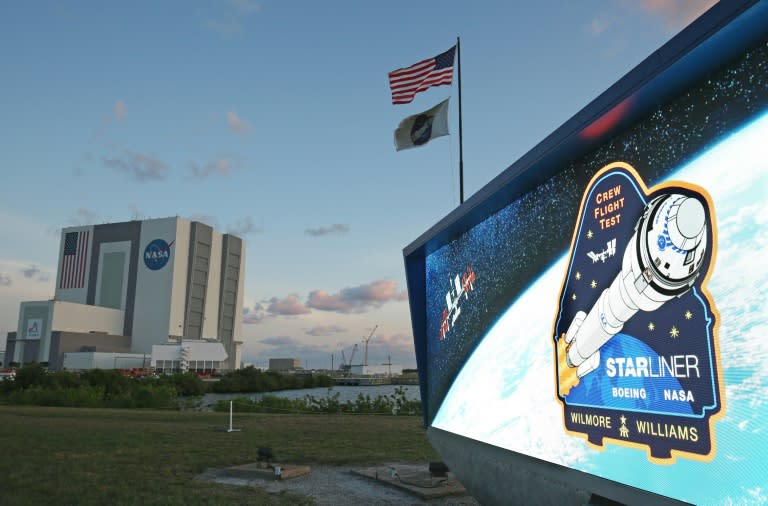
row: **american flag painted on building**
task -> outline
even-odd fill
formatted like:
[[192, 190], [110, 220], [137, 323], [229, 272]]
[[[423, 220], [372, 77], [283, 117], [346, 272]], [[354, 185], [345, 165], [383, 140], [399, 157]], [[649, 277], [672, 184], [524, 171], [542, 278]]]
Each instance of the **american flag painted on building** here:
[[389, 73], [389, 81], [392, 94], [392, 104], [404, 104], [412, 101], [416, 93], [426, 90], [433, 86], [448, 85], [452, 84], [454, 58], [456, 50], [456, 45], [433, 58], [424, 60], [409, 67], [396, 70]]
[[75, 288], [81, 288], [84, 286], [89, 234], [88, 230], [77, 232], [67, 232], [65, 235], [63, 255], [60, 280], [60, 288], [64, 289]]

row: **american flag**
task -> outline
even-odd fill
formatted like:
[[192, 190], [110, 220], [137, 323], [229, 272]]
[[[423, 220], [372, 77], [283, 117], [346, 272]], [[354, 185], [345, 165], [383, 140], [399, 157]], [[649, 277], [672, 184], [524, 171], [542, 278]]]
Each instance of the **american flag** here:
[[392, 104], [404, 104], [412, 101], [416, 93], [423, 91], [433, 86], [448, 85], [452, 84], [454, 58], [456, 46], [455, 46], [433, 58], [424, 60], [409, 67], [396, 70], [389, 73], [389, 81], [392, 94]]
[[64, 289], [75, 288], [81, 288], [84, 286], [88, 244], [89, 230], [77, 232], [69, 232], [65, 234], [63, 257], [61, 269], [60, 288]]

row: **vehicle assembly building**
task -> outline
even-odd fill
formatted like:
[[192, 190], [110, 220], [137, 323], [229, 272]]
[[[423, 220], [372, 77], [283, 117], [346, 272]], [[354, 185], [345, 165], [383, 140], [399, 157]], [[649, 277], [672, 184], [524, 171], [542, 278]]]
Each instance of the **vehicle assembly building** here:
[[66, 228], [62, 230], [55, 293], [51, 300], [21, 302], [17, 330], [8, 334], [5, 362], [22, 364], [32, 362], [47, 363], [50, 370], [62, 369], [64, 354], [77, 352], [151, 354], [154, 346], [172, 341], [193, 340], [219, 341], [223, 346], [228, 358], [221, 362], [223, 369], [235, 369], [240, 365], [245, 247], [244, 241], [235, 235], [218, 233], [206, 224], [177, 217]]

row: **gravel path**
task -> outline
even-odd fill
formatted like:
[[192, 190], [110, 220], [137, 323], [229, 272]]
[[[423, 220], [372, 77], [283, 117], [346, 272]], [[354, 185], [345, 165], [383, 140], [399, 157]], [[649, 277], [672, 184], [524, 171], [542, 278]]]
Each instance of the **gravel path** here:
[[[480, 506], [475, 499], [467, 495], [425, 500], [415, 495], [383, 483], [352, 473], [353, 467], [320, 466], [312, 466], [309, 474], [287, 480], [244, 479], [223, 476], [220, 470], [209, 470], [198, 478], [219, 483], [246, 486], [256, 486], [272, 493], [287, 492], [312, 497], [318, 506], [400, 505], [433, 505]], [[423, 464], [425, 470], [428, 464]]]

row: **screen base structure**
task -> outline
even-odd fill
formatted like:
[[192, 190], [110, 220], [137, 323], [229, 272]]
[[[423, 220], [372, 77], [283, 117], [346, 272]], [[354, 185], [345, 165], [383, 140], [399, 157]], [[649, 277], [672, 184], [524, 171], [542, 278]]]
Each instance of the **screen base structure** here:
[[485, 506], [517, 504], [595, 506], [608, 504], [633, 505], [686, 505], [686, 503], [589, 474], [484, 443], [430, 426], [427, 430], [428, 439], [452, 472], [472, 496]]

